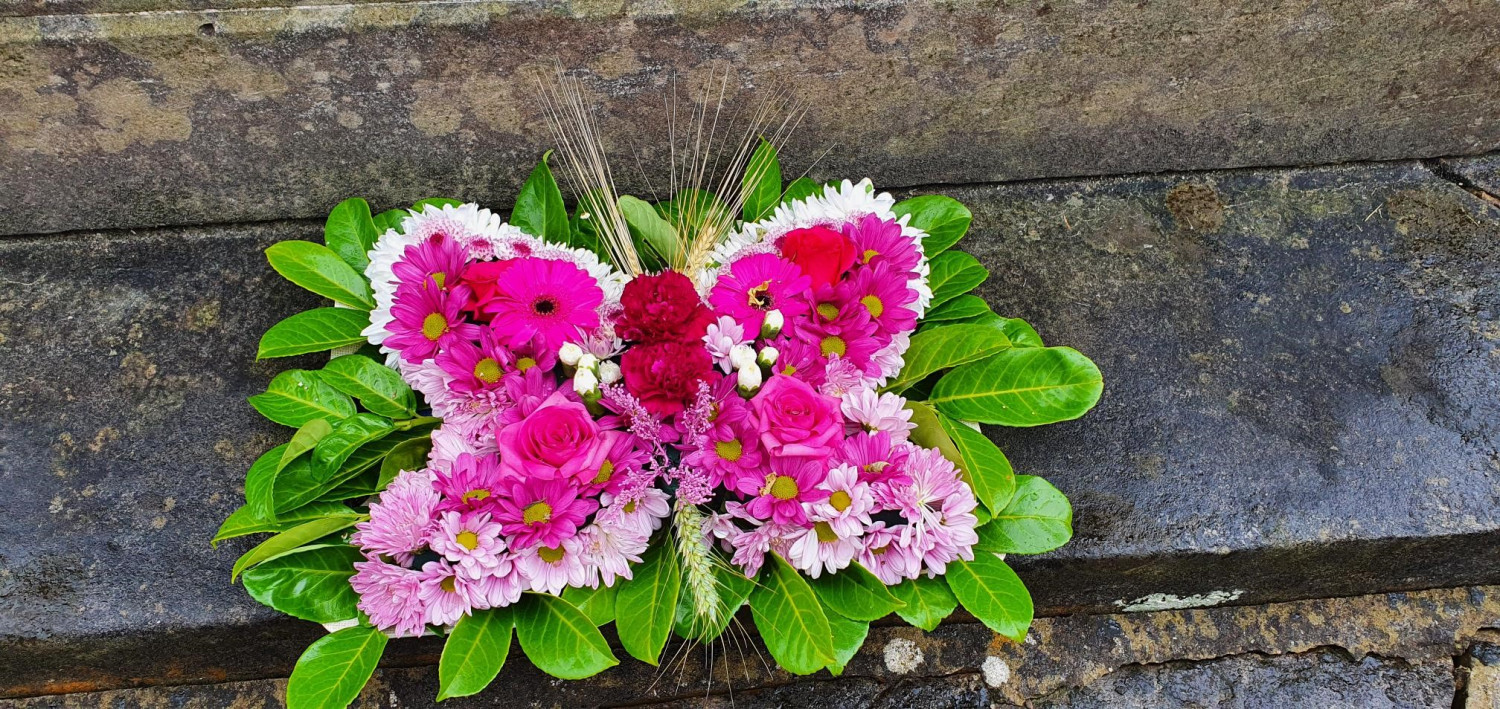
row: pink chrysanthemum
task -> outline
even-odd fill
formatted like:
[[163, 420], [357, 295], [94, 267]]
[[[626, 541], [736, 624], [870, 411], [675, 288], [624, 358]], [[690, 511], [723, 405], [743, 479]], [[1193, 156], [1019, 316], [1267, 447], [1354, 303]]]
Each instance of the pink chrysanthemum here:
[[[513, 404], [501, 413], [492, 422], [495, 431], [520, 422], [533, 413], [559, 389], [556, 376], [547, 368], [537, 365], [511, 375], [504, 378], [504, 386], [507, 397]], [[562, 387], [562, 394], [572, 400], [578, 400], [577, 394], [569, 387]]]
[[514, 536], [512, 547], [522, 550], [535, 545], [558, 547], [564, 540], [572, 538], [587, 516], [596, 510], [599, 504], [593, 500], [579, 497], [579, 489], [571, 479], [541, 480], [527, 479], [511, 483], [508, 493], [496, 498], [495, 518], [501, 522], [506, 533]]
[[455, 511], [443, 513], [439, 518], [428, 544], [432, 551], [446, 557], [461, 574], [471, 579], [477, 579], [487, 575], [500, 573], [503, 562], [502, 554], [506, 549], [501, 526], [486, 512], [462, 512]]
[[876, 487], [877, 501], [887, 508], [897, 510], [908, 523], [902, 534], [902, 545], [925, 553], [936, 540], [932, 537], [946, 528], [943, 519], [943, 505], [950, 496], [967, 492], [967, 487], [961, 480], [955, 466], [937, 450], [912, 446], [904, 468], [912, 481], [908, 485]]
[[420, 571], [419, 597], [426, 608], [426, 623], [439, 626], [451, 625], [462, 617], [469, 614], [474, 607], [474, 583], [457, 572], [447, 561], [428, 561]]
[[576, 340], [601, 324], [598, 309], [603, 300], [603, 291], [593, 277], [573, 263], [560, 260], [527, 258], [517, 260], [496, 284], [495, 295], [478, 305], [479, 310], [490, 316], [492, 325], [510, 338], [506, 342], [513, 345], [530, 341], [536, 335], [545, 341], [547, 350], [554, 351], [564, 343]]
[[869, 484], [861, 480], [857, 469], [847, 464], [841, 464], [831, 469], [821, 486], [830, 493], [828, 498], [812, 505], [812, 519], [817, 522], [828, 523], [839, 536], [849, 537], [858, 536], [866, 525], [871, 523], [870, 513], [875, 508], [875, 500]]
[[921, 557], [913, 550], [904, 546], [901, 541], [902, 533], [907, 528], [903, 525], [889, 529], [884, 522], [876, 522], [867, 530], [863, 540], [863, 548], [858, 556], [858, 562], [887, 585], [895, 585], [906, 579], [916, 578], [921, 568]]
[[463, 319], [462, 308], [468, 297], [467, 287], [459, 285], [448, 291], [437, 288], [434, 281], [429, 280], [426, 285], [404, 284], [398, 287], [391, 310], [393, 320], [386, 326], [390, 334], [383, 344], [400, 352], [402, 359], [408, 362], [417, 363], [431, 358], [439, 348], [444, 348], [456, 341], [475, 339], [479, 336], [479, 327]]
[[358, 609], [368, 616], [375, 627], [393, 637], [418, 637], [425, 631], [426, 609], [420, 598], [421, 572], [375, 560], [354, 563], [355, 572], [349, 583], [359, 596]]
[[828, 360], [824, 357], [818, 344], [805, 342], [792, 336], [788, 333], [784, 333], [770, 343], [779, 351], [778, 359], [771, 368], [773, 374], [779, 374], [794, 377], [816, 388], [821, 388], [826, 382], [826, 371]]
[[770, 458], [770, 472], [766, 474], [756, 496], [743, 507], [747, 513], [761, 520], [768, 520], [778, 524], [804, 525], [808, 523], [804, 503], [815, 503], [828, 499], [831, 493], [817, 486], [826, 478], [828, 464], [823, 460], [794, 457], [774, 457]]
[[579, 537], [571, 537], [553, 545], [539, 545], [521, 553], [516, 560], [522, 576], [529, 581], [531, 591], [558, 595], [566, 587], [581, 587], [587, 585], [589, 571]]
[[444, 498], [438, 508], [443, 511], [458, 510], [491, 511], [495, 503], [507, 490], [500, 468], [498, 456], [492, 455], [476, 456], [465, 453], [458, 456], [449, 470], [437, 472], [434, 485]]
[[874, 380], [867, 376], [864, 370], [851, 361], [835, 355], [826, 359], [824, 370], [824, 381], [818, 388], [821, 393], [839, 398], [843, 397], [853, 390], [866, 387]]
[[977, 506], [977, 501], [967, 486], [961, 484], [957, 490], [950, 494], [937, 506], [938, 516], [929, 526], [926, 532], [931, 542], [923, 548], [922, 560], [931, 574], [940, 575], [946, 573], [946, 565], [955, 560], [972, 560], [974, 556], [973, 545], [979, 541], [976, 530], [977, 518], [974, 512]]
[[788, 552], [788, 562], [812, 578], [817, 578], [825, 571], [834, 573], [847, 567], [862, 550], [860, 534], [863, 528], [858, 528], [854, 534], [846, 535], [837, 531], [827, 522], [820, 521], [805, 529], [801, 530], [792, 538]]
[[754, 577], [761, 568], [768, 553], [785, 553], [788, 546], [787, 539], [796, 533], [799, 528], [795, 526], [767, 523], [747, 531], [741, 532], [728, 540], [734, 551], [730, 562], [741, 568], [747, 576]]
[[920, 262], [921, 256], [914, 241], [903, 234], [900, 224], [893, 220], [884, 220], [872, 214], [843, 225], [842, 232], [854, 241], [858, 263], [868, 265], [885, 264], [898, 273], [915, 272]]
[[399, 283], [421, 287], [434, 286], [439, 289], [446, 290], [460, 283], [467, 255], [463, 246], [454, 239], [442, 233], [435, 233], [430, 237], [416, 244], [406, 247], [401, 259], [392, 265], [392, 270]]
[[717, 314], [730, 316], [743, 327], [745, 333], [756, 334], [760, 332], [766, 312], [779, 309], [788, 323], [808, 312], [809, 306], [804, 297], [812, 283], [797, 266], [775, 254], [754, 254], [734, 261], [711, 290], [709, 300]]
[[874, 433], [856, 434], [846, 438], [837, 460], [853, 467], [858, 471], [861, 479], [877, 487], [906, 485], [910, 483], [910, 477], [905, 470], [906, 461], [914, 447], [893, 440], [889, 432], [882, 431]]
[[797, 321], [792, 330], [793, 338], [816, 350], [823, 358], [838, 357], [845, 359], [867, 374], [878, 374], [878, 367], [872, 366], [872, 358], [881, 345], [874, 339], [874, 325], [867, 320], [859, 321], [852, 320], [823, 322], [810, 318]]
[[859, 388], [849, 392], [841, 399], [841, 410], [845, 417], [852, 425], [848, 427], [851, 433], [856, 430], [871, 432], [883, 431], [890, 434], [892, 440], [906, 440], [915, 425], [910, 420], [914, 412], [906, 408], [906, 400], [897, 394], [879, 393], [870, 388]]
[[911, 332], [916, 328], [917, 313], [908, 306], [917, 301], [918, 293], [907, 286], [908, 273], [895, 271], [887, 264], [882, 263], [869, 267], [856, 268], [847, 279], [836, 286], [835, 302], [852, 304], [864, 311], [876, 326], [875, 337], [884, 346], [896, 332]]
[[500, 343], [501, 339], [493, 328], [482, 328], [479, 341], [455, 340], [434, 358], [438, 366], [451, 377], [447, 385], [456, 391], [467, 393], [501, 388], [503, 376], [516, 369], [515, 358], [511, 351]]
[[402, 471], [369, 507], [370, 519], [357, 524], [350, 541], [367, 553], [391, 558], [404, 565], [411, 562], [415, 554], [427, 546], [435, 511], [440, 501], [439, 494], [434, 488], [431, 475], [425, 471]]

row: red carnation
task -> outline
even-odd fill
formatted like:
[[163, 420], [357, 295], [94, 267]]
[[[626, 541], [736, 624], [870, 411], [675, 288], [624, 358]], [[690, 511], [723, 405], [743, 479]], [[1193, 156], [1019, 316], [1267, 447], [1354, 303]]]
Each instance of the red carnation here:
[[644, 343], [651, 343], [671, 341], [689, 343], [700, 341], [713, 317], [712, 312], [704, 305], [690, 280], [682, 274], [674, 271], [666, 271], [656, 275], [643, 275], [631, 280], [624, 288], [621, 299], [623, 310], [617, 321], [617, 333], [624, 339]]
[[783, 257], [797, 265], [803, 273], [811, 278], [813, 289], [838, 282], [844, 273], [850, 269], [856, 260], [856, 246], [849, 237], [827, 226], [816, 226], [809, 228], [791, 230], [777, 240], [776, 245]]
[[621, 359], [621, 367], [626, 390], [640, 401], [649, 412], [664, 417], [680, 412], [696, 398], [699, 383], [707, 379], [712, 369], [712, 360], [702, 345], [668, 341], [634, 346], [626, 350]]

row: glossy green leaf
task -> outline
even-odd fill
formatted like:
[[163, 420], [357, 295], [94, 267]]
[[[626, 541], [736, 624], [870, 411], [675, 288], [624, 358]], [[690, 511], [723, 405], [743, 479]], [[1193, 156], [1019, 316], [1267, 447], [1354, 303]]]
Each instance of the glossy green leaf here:
[[369, 310], [374, 307], [373, 297], [365, 277], [327, 247], [307, 241], [288, 240], [276, 243], [266, 249], [266, 256], [273, 269], [293, 283], [305, 289], [351, 308]]
[[257, 516], [248, 504], [234, 511], [221, 525], [211, 542], [215, 546], [221, 541], [253, 534], [285, 531], [307, 521], [327, 517], [360, 517], [346, 505], [335, 503], [314, 502], [299, 508], [277, 515], [276, 519], [270, 520]]
[[970, 227], [973, 215], [968, 208], [952, 198], [940, 195], [924, 195], [901, 201], [892, 208], [897, 216], [911, 215], [907, 225], [924, 230], [929, 235], [922, 242], [924, 252], [930, 259], [945, 251], [962, 238]]
[[287, 709], [344, 709], [354, 700], [373, 674], [388, 640], [385, 634], [369, 626], [360, 625], [334, 632], [315, 641], [298, 659], [287, 685]]
[[359, 550], [349, 545], [336, 545], [288, 554], [269, 560], [244, 572], [242, 582], [250, 596], [262, 604], [297, 618], [319, 623], [331, 623], [358, 617], [358, 597], [348, 580], [356, 573], [353, 564], [365, 560]]
[[396, 430], [389, 419], [369, 413], [360, 413], [336, 423], [332, 432], [317, 443], [312, 454], [312, 460], [315, 470], [326, 479], [332, 476], [355, 451], [366, 444], [383, 438]]
[[289, 444], [282, 444], [262, 454], [251, 466], [246, 474], [245, 487], [246, 507], [254, 517], [265, 520], [276, 521], [273, 492], [275, 481], [284, 467], [281, 462]]
[[790, 673], [804, 675], [813, 673], [836, 661], [831, 627], [815, 594], [800, 574], [777, 554], [770, 553], [758, 579], [758, 585], [751, 591], [750, 602], [755, 625], [769, 652], [781, 667]]
[[307, 422], [300, 427], [286, 446], [277, 467], [278, 473], [299, 456], [312, 450], [321, 439], [333, 431], [333, 427], [326, 419], [318, 418]]
[[563, 599], [551, 595], [527, 593], [516, 606], [516, 632], [522, 649], [534, 666], [559, 679], [583, 679], [618, 664], [606, 641], [595, 625], [583, 613]]
[[273, 325], [261, 338], [258, 348], [257, 359], [283, 357], [325, 351], [345, 346], [364, 342], [362, 331], [369, 323], [369, 313], [358, 309], [326, 307], [310, 310], [295, 314]]
[[705, 190], [691, 189], [681, 189], [671, 199], [655, 206], [658, 214], [670, 224], [678, 234], [690, 234], [697, 233], [702, 225], [723, 220], [729, 216], [729, 208], [713, 193]]
[[1097, 403], [1103, 391], [1102, 375], [1094, 363], [1077, 351], [1066, 347], [1012, 348], [980, 361], [958, 367], [943, 377], [933, 389], [927, 402], [944, 413], [961, 420], [1012, 426], [1033, 426], [1074, 419], [1083, 415]]
[[345, 502], [358, 501], [378, 494], [385, 488], [380, 484], [379, 469], [370, 469], [353, 476], [318, 496], [317, 501], [322, 502]]
[[817, 578], [809, 579], [808, 583], [825, 606], [850, 620], [859, 621], [873, 621], [884, 617], [900, 608], [904, 604], [889, 592], [886, 585], [857, 562], [835, 573], [822, 574]]
[[562, 194], [547, 163], [552, 151], [547, 151], [531, 173], [518, 195], [509, 222], [528, 234], [555, 243], [568, 244], [570, 240], [568, 217]]
[[395, 231], [399, 233], [403, 232], [403, 221], [411, 214], [405, 209], [393, 209], [376, 214], [373, 218], [373, 222], [378, 235], [382, 235], [389, 231]]
[[363, 518], [330, 517], [318, 519], [304, 523], [270, 538], [243, 554], [235, 563], [232, 570], [232, 580], [237, 579], [242, 572], [259, 564], [352, 526]]
[[808, 177], [799, 177], [790, 183], [782, 195], [780, 203], [785, 204], [806, 199], [823, 191], [823, 186]]
[[744, 196], [742, 209], [743, 221], [753, 222], [770, 216], [781, 200], [782, 195], [781, 191], [782, 177], [776, 149], [762, 137], [746, 165], [741, 188]]
[[628, 224], [642, 258], [653, 256], [658, 263], [670, 266], [675, 263], [684, 247], [677, 232], [668, 221], [663, 218], [652, 205], [638, 198], [628, 195], [619, 197], [618, 206]]
[[440, 685], [437, 700], [473, 695], [485, 689], [497, 676], [508, 657], [515, 620], [513, 606], [475, 611], [459, 620], [445, 641], [438, 668]]
[[989, 275], [989, 271], [972, 256], [962, 251], [949, 251], [930, 259], [929, 284], [934, 294], [928, 308], [937, 309], [947, 302], [968, 293], [983, 282]]
[[943, 579], [920, 576], [915, 579], [909, 579], [889, 588], [895, 596], [903, 601], [905, 605], [896, 612], [907, 623], [929, 632], [933, 630], [956, 609], [958, 602]]
[[416, 413], [416, 395], [396, 371], [363, 355], [352, 354], [335, 358], [328, 362], [319, 373], [320, 378], [336, 389], [357, 399], [368, 410], [378, 415], [394, 419], [410, 418]]
[[1072, 507], [1066, 496], [1047, 481], [1038, 476], [1017, 476], [1015, 494], [1004, 508], [996, 512], [992, 522], [981, 529], [981, 539], [976, 548], [998, 553], [1037, 554], [1059, 548], [1068, 542], [1072, 535]]
[[1014, 347], [1043, 347], [1043, 341], [1035, 329], [1026, 321], [1016, 318], [1003, 318], [1002, 329], [1011, 340]]
[[923, 330], [911, 336], [910, 346], [904, 356], [904, 365], [897, 377], [886, 386], [886, 390], [897, 394], [935, 372], [982, 359], [1010, 347], [1009, 341], [1002, 331], [992, 326], [976, 324], [955, 324]]
[[955, 462], [961, 469], [967, 482], [982, 505], [991, 512], [998, 513], [1010, 502], [1017, 486], [1017, 480], [1009, 461], [995, 444], [981, 432], [947, 416], [939, 415], [938, 421], [960, 454], [961, 460]]
[[826, 601], [823, 606], [824, 614], [830, 626], [832, 635], [834, 660], [826, 667], [833, 676], [839, 676], [866, 640], [869, 629], [869, 622], [852, 620], [837, 613]]
[[615, 602], [617, 616], [628, 620], [616, 625], [622, 647], [632, 656], [653, 666], [657, 665], [666, 642], [671, 633], [681, 586], [681, 577], [677, 554], [668, 534], [662, 534], [642, 556], [642, 562], [633, 569], [633, 579], [624, 582], [619, 589]]
[[268, 420], [297, 429], [315, 419], [325, 419], [331, 422], [336, 422], [355, 414], [356, 409], [351, 399], [322, 381], [315, 373], [304, 370], [288, 370], [277, 375], [268, 386], [266, 392], [249, 397], [248, 402]]
[[940, 423], [938, 413], [926, 404], [918, 401], [908, 400], [904, 407], [913, 412], [910, 421], [916, 426], [910, 433], [910, 442], [925, 448], [937, 449], [950, 461], [957, 465], [961, 465], [962, 457], [958, 449]]
[[960, 320], [977, 317], [990, 312], [990, 307], [983, 298], [970, 294], [965, 294], [956, 297], [935, 308], [929, 309], [922, 318], [923, 323], [931, 323]]
[[430, 437], [422, 437], [401, 442], [391, 449], [381, 463], [378, 481], [378, 488], [383, 489], [403, 471], [417, 471], [426, 467], [433, 446]]
[[965, 609], [992, 630], [1017, 642], [1023, 641], [1033, 617], [1034, 610], [1031, 597], [1021, 580], [1007, 564], [992, 553], [981, 551], [976, 553], [973, 562], [955, 561], [948, 565], [945, 577], [952, 592]]
[[371, 210], [365, 200], [358, 198], [351, 198], [335, 206], [325, 222], [324, 237], [326, 246], [346, 264], [361, 275], [368, 265], [368, 253], [373, 247], [379, 235], [371, 214]]
[[579, 587], [570, 586], [563, 591], [562, 598], [583, 612], [595, 626], [602, 626], [616, 619], [616, 601], [619, 582], [614, 586], [601, 585], [597, 588]]
[[295, 509], [318, 499], [364, 472], [376, 466], [398, 445], [407, 440], [430, 437], [431, 424], [404, 431], [397, 431], [377, 441], [362, 446], [346, 459], [339, 469], [330, 476], [324, 477], [327, 471], [320, 471], [313, 466], [310, 457], [299, 458], [277, 477], [274, 496], [276, 509], [279, 514], [284, 511]]
[[460, 200], [448, 198], [426, 198], [417, 201], [412, 205], [412, 210], [420, 214], [425, 212], [427, 207], [431, 206], [440, 210], [446, 207], [459, 207], [463, 204]]
[[693, 593], [686, 587], [679, 596], [674, 622], [674, 629], [677, 635], [685, 639], [709, 642], [719, 637], [733, 620], [735, 615], [747, 600], [756, 583], [747, 578], [738, 570], [727, 563], [716, 563], [714, 569], [718, 599], [718, 610], [711, 623], [699, 616], [693, 608]]

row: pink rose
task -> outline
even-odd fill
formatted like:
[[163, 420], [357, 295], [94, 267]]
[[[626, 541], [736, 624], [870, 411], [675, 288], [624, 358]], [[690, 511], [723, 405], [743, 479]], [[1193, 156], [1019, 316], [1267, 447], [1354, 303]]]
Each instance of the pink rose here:
[[569, 399], [559, 390], [554, 392], [528, 416], [499, 430], [497, 437], [503, 473], [514, 477], [546, 480], [573, 477], [586, 482], [594, 478], [618, 432], [601, 430], [584, 405]]
[[800, 379], [784, 375], [774, 375], [751, 401], [756, 420], [758, 434], [764, 446], [774, 456], [827, 458], [841, 442], [844, 425], [840, 412], [840, 403], [838, 399], [818, 392]]

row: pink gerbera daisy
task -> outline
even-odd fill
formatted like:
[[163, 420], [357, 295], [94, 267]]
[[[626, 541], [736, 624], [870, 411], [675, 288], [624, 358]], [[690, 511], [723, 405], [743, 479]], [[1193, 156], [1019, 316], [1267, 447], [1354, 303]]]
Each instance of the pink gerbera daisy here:
[[831, 492], [817, 487], [827, 475], [827, 463], [821, 460], [797, 457], [773, 456], [770, 460], [770, 472], [765, 476], [756, 496], [745, 505], [744, 510], [756, 518], [780, 524], [804, 525], [808, 522], [804, 504], [820, 502], [829, 498]]
[[445, 290], [459, 283], [465, 268], [466, 250], [454, 239], [443, 233], [436, 233], [422, 242], [406, 247], [400, 260], [393, 264], [392, 270], [399, 283], [424, 287], [430, 284]]
[[376, 628], [395, 637], [418, 637], [425, 631], [426, 609], [419, 596], [422, 576], [418, 571], [376, 560], [354, 562], [355, 573], [350, 579], [350, 585], [359, 596], [358, 609], [367, 615]]
[[431, 358], [436, 351], [457, 341], [478, 339], [480, 327], [463, 319], [462, 309], [469, 296], [467, 288], [460, 285], [447, 292], [437, 287], [435, 281], [429, 278], [424, 284], [401, 284], [397, 289], [391, 311], [393, 320], [386, 326], [391, 335], [384, 341], [385, 345], [399, 351], [405, 361], [415, 364]]
[[449, 470], [437, 472], [434, 485], [444, 498], [438, 508], [443, 511], [460, 510], [490, 511], [499, 497], [508, 490], [500, 470], [499, 458], [494, 454], [478, 456], [467, 453], [463, 453], [457, 456]]
[[603, 292], [593, 277], [573, 263], [562, 260], [527, 258], [516, 260], [495, 287], [494, 296], [477, 305], [480, 311], [490, 316], [495, 329], [509, 336], [508, 344], [528, 343], [534, 336], [541, 336], [548, 350], [554, 351], [564, 343], [577, 340], [581, 335], [598, 327], [601, 321], [597, 310], [603, 301]]
[[369, 507], [369, 520], [357, 523], [350, 541], [367, 553], [391, 558], [402, 564], [409, 564], [416, 553], [425, 547], [429, 538], [434, 512], [439, 503], [439, 494], [434, 488], [431, 475], [426, 471], [406, 471], [399, 474]]
[[804, 296], [811, 286], [811, 280], [794, 264], [774, 254], [762, 253], [743, 257], [733, 262], [711, 290], [709, 300], [717, 314], [730, 316], [742, 326], [743, 332], [752, 336], [760, 332], [766, 311], [779, 310], [788, 322], [808, 312], [809, 306]]
[[856, 247], [857, 263], [868, 265], [886, 264], [898, 273], [916, 271], [921, 258], [916, 245], [912, 239], [902, 234], [902, 226], [894, 220], [884, 220], [872, 214], [846, 224], [842, 228], [843, 233], [852, 239]]
[[536, 545], [558, 547], [564, 540], [572, 538], [587, 516], [598, 508], [598, 503], [591, 499], [579, 497], [579, 490], [572, 478], [551, 480], [525, 479], [511, 483], [508, 493], [496, 499], [495, 518], [500, 521], [506, 533], [514, 536], [513, 547], [521, 549]]

